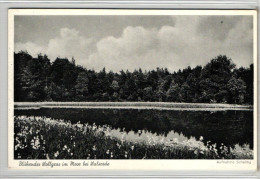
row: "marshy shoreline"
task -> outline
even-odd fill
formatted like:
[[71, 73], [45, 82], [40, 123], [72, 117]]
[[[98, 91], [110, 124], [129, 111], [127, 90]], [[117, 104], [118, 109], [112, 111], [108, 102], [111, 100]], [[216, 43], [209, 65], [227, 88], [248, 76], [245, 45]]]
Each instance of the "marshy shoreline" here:
[[18, 109], [29, 108], [88, 108], [121, 109], [148, 109], [169, 110], [223, 110], [253, 110], [253, 105], [242, 105], [234, 104], [206, 103], [183, 103], [163, 102], [14, 102], [14, 108], [20, 108]]
[[14, 116], [14, 128], [15, 132], [14, 141], [14, 158], [17, 159], [253, 159], [253, 150], [249, 149], [247, 146], [231, 148], [224, 145], [218, 146], [215, 144], [210, 144], [208, 141], [205, 146], [202, 135], [198, 141], [192, 138], [181, 142], [177, 140], [168, 140], [164, 138], [158, 141], [153, 137], [146, 134], [149, 139], [148, 141], [133, 141], [129, 140], [125, 131], [122, 131], [119, 136], [114, 135], [110, 126], [106, 125], [101, 126], [93, 124], [91, 125], [87, 123], [81, 124], [80, 122], [73, 124], [69, 121], [59, 120], [45, 117], [35, 116]]

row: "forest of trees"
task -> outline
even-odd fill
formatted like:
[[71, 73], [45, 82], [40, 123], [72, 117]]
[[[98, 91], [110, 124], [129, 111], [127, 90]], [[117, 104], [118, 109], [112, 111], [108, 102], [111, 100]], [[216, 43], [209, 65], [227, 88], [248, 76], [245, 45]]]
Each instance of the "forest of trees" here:
[[248, 68], [241, 67], [237, 68], [230, 58], [223, 55], [216, 57], [204, 66], [197, 66], [194, 68], [188, 67], [182, 70], [171, 73], [165, 68], [159, 68], [149, 71], [145, 71], [139, 69], [132, 72], [126, 71], [122, 71], [115, 73], [104, 69], [98, 72], [83, 67], [75, 64], [75, 59], [59, 58], [52, 62], [46, 55], [39, 54], [36, 59], [26, 52], [22, 51], [18, 53], [14, 53], [14, 101], [18, 102], [37, 101], [150, 101], [181, 102], [204, 103], [222, 103], [249, 104], [253, 104], [253, 64]]

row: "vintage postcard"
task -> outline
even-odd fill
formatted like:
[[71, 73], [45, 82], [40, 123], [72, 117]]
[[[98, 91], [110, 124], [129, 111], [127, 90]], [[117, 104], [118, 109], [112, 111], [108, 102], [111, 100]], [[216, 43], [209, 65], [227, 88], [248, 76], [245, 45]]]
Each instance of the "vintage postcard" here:
[[8, 123], [8, 166], [13, 169], [37, 169], [134, 170], [256, 170], [257, 162], [257, 54], [257, 12], [253, 10], [159, 10], [59, 9], [10, 9], [8, 23], [8, 93], [9, 112]]

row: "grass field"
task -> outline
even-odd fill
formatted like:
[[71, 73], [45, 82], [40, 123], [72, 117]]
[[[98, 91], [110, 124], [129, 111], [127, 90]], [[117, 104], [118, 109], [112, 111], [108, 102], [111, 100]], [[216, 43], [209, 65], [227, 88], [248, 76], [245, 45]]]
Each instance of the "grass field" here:
[[156, 141], [151, 138], [145, 142], [136, 142], [127, 140], [127, 133], [123, 130], [119, 136], [113, 136], [111, 127], [106, 125], [100, 126], [79, 123], [73, 124], [69, 121], [59, 120], [43, 117], [14, 116], [14, 158], [17, 159], [253, 159], [253, 152], [248, 146], [231, 148], [223, 145], [217, 148], [216, 144], [205, 144], [203, 137], [198, 141], [190, 139], [180, 142], [173, 139], [165, 141], [165, 140]]

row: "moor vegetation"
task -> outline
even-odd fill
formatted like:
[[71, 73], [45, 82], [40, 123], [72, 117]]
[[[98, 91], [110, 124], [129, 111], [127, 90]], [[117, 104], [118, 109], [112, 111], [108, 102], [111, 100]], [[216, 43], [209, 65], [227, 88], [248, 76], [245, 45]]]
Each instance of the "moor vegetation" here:
[[[161, 139], [163, 140], [157, 141], [148, 135], [148, 140], [143, 142], [128, 141], [127, 137], [127, 133], [123, 130], [119, 136], [114, 136], [111, 127], [107, 125], [99, 126], [79, 123], [75, 124], [61, 120], [56, 120], [44, 117], [26, 116], [14, 116], [14, 128], [15, 132], [14, 141], [14, 158], [17, 159], [253, 159], [253, 151], [246, 146], [235, 148], [228, 147], [223, 144], [217, 148], [216, 144], [203, 144], [203, 137], [201, 137], [199, 141], [192, 139], [190, 139], [180, 142], [175, 138], [171, 140]], [[136, 140], [141, 137], [140, 135]]]
[[74, 59], [58, 58], [55, 61], [51, 62], [46, 55], [39, 55], [36, 59], [26, 52], [22, 51], [18, 53], [14, 53], [14, 99], [16, 102], [35, 101], [149, 101], [172, 102], [212, 103], [253, 104], [253, 64], [248, 68], [241, 67], [237, 68], [230, 58], [221, 55], [213, 59], [204, 66], [197, 66], [194, 68], [189, 67], [172, 73], [165, 69], [159, 68], [149, 71], [145, 71], [139, 69], [132, 72], [126, 71], [121, 71], [117, 73], [111, 71], [107, 72], [105, 68], [99, 72], [76, 65]]

